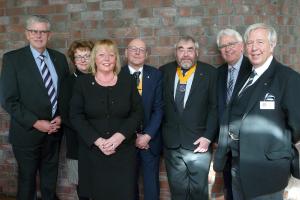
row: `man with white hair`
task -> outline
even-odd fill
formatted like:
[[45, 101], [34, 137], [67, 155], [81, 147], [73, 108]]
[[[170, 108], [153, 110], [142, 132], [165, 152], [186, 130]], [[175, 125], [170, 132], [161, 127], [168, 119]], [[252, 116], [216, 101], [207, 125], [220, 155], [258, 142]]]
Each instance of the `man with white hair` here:
[[[251, 64], [248, 58], [243, 55], [244, 51], [244, 45], [242, 37], [236, 30], [230, 29], [222, 29], [217, 36], [217, 45], [220, 51], [221, 55], [225, 62], [218, 69], [218, 110], [219, 122], [221, 122], [224, 111], [226, 107], [229, 103], [232, 98], [232, 95], [236, 93], [241, 87], [244, 80], [248, 76], [251, 71]], [[231, 182], [231, 154], [229, 151], [229, 158], [227, 162], [226, 166], [223, 172], [224, 184], [224, 192], [226, 200], [230, 200], [234, 198], [232, 197]]]
[[283, 190], [287, 185], [291, 173], [292, 147], [300, 138], [300, 106], [299, 102], [300, 80], [300, 75], [296, 72], [280, 63], [274, 58], [273, 54], [277, 39], [277, 34], [273, 27], [260, 23], [249, 26], [246, 31], [244, 37], [246, 45], [246, 51], [250, 61], [253, 66], [252, 71], [240, 90], [238, 91], [225, 111], [220, 129], [219, 142], [215, 157], [214, 168], [217, 171], [222, 171], [226, 162], [228, 151], [231, 151], [233, 156], [231, 169], [232, 177], [232, 187], [234, 200], [265, 200], [269, 199], [276, 200], [283, 200]]

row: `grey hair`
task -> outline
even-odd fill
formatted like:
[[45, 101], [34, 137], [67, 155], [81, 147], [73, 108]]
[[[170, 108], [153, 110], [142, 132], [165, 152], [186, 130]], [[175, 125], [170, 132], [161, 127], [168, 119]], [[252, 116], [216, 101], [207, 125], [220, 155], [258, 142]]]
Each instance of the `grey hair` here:
[[44, 16], [40, 15], [31, 15], [33, 16], [29, 16], [26, 21], [26, 29], [29, 29], [32, 24], [35, 23], [46, 23], [48, 27], [49, 32], [51, 27], [50, 21]]
[[277, 42], [277, 35], [276, 31], [272, 26], [262, 23], [255, 23], [257, 24], [253, 24], [248, 27], [245, 32], [244, 37], [245, 42], [249, 41], [248, 40], [249, 35], [251, 32], [251, 31], [259, 29], [264, 29], [268, 31], [268, 39], [270, 43], [273, 47], [275, 47]]
[[243, 42], [243, 39], [240, 33], [233, 29], [226, 28], [228, 29], [223, 29], [217, 34], [217, 38], [216, 43], [217, 41], [217, 46], [220, 47], [220, 41], [221, 37], [226, 36], [232, 36], [236, 38], [238, 42]]
[[179, 43], [183, 41], [185, 42], [192, 41], [193, 42], [196, 49], [197, 51], [199, 49], [199, 45], [197, 41], [196, 43], [196, 41], [192, 36], [186, 35], [184, 36], [182, 36], [175, 45], [175, 49], [177, 49]]

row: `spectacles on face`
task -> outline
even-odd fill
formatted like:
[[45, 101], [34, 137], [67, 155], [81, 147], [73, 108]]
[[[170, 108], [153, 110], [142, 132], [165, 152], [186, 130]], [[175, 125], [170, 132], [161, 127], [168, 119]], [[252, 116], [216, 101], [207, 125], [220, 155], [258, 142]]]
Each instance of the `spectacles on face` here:
[[229, 42], [231, 43], [224, 44], [219, 46], [219, 48], [220, 50], [228, 48], [231, 49], [237, 44], [240, 42]]
[[38, 30], [30, 29], [26, 29], [30, 34], [35, 35], [40, 35], [44, 36], [50, 32], [49, 30]]
[[128, 49], [129, 51], [134, 53], [141, 52], [139, 53], [145, 54], [146, 53], [146, 49], [142, 47], [139, 48], [135, 46], [129, 46]]
[[193, 48], [183, 49], [185, 48], [178, 48], [177, 51], [179, 54], [183, 54], [188, 53], [186, 54], [191, 55], [195, 53], [195, 49]]
[[81, 60], [85, 61], [89, 60], [90, 56], [91, 55], [83, 55], [85, 56], [77, 55], [79, 56], [74, 56], [75, 61], [83, 61]]

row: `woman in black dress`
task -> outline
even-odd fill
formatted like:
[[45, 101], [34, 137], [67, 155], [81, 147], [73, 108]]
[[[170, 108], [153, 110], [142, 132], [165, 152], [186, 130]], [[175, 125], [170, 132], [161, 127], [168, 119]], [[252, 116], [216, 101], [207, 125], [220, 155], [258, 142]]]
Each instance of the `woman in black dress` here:
[[[70, 46], [68, 50], [68, 55], [74, 67], [73, 73], [63, 82], [62, 87], [63, 94], [61, 98], [64, 106], [61, 108], [63, 109], [62, 116], [64, 128], [63, 128], [66, 138], [67, 173], [68, 182], [77, 186], [78, 184], [78, 136], [76, 132], [70, 123], [69, 118], [69, 106], [75, 81], [77, 77], [81, 76], [81, 75], [89, 73], [89, 63], [90, 59], [91, 51], [93, 47], [93, 42], [86, 40], [75, 40]], [[81, 196], [78, 196], [79, 200], [88, 200], [89, 198]]]
[[79, 195], [88, 196], [95, 200], [133, 200], [135, 195], [135, 162], [136, 158], [135, 145], [135, 131], [142, 120], [143, 112], [141, 99], [136, 88], [135, 80], [128, 74], [119, 74], [121, 66], [118, 50], [116, 44], [111, 40], [105, 39], [96, 42], [91, 54], [91, 64], [92, 74], [81, 76], [76, 81], [71, 102], [71, 107], [70, 111], [71, 121], [75, 129], [79, 134], [80, 138], [79, 149]]

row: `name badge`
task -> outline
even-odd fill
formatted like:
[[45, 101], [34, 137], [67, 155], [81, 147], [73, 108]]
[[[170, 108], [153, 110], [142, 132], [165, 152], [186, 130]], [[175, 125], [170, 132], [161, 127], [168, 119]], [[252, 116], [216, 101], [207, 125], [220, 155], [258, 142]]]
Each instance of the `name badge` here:
[[275, 108], [275, 101], [260, 101], [260, 109], [265, 110], [274, 110]]

